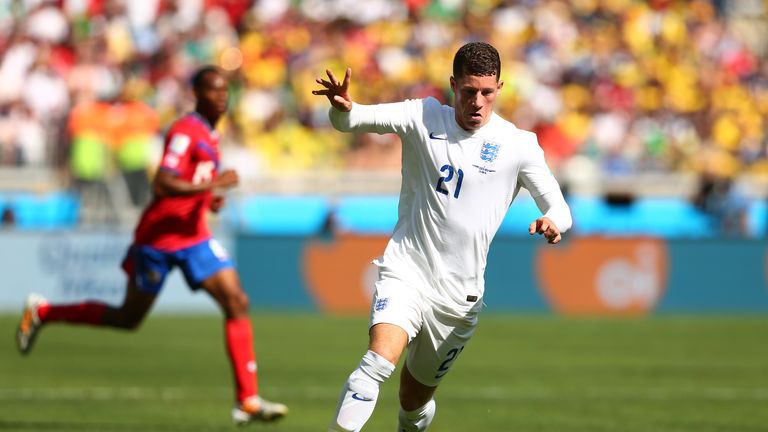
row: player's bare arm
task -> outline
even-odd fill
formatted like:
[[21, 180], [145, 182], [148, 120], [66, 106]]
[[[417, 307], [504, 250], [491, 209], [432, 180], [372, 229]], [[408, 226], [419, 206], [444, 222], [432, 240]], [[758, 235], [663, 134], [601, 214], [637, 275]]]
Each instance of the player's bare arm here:
[[550, 244], [556, 244], [560, 242], [562, 237], [559, 230], [552, 220], [546, 217], [540, 217], [529, 225], [529, 233], [532, 235], [537, 234], [544, 235], [544, 236]]
[[209, 191], [215, 189], [228, 189], [236, 186], [239, 182], [239, 176], [235, 170], [230, 169], [222, 171], [214, 180], [198, 183], [190, 182], [179, 178], [171, 172], [162, 170], [157, 173], [154, 182], [154, 191], [157, 196], [163, 196], [186, 195]]
[[347, 68], [343, 81], [339, 81], [331, 71], [327, 69], [326, 72], [328, 79], [317, 78], [315, 83], [322, 85], [325, 89], [315, 90], [311, 91], [315, 95], [321, 95], [326, 96], [333, 107], [340, 111], [349, 112], [352, 108], [352, 100], [349, 94], [349, 85], [352, 73], [351, 68]]

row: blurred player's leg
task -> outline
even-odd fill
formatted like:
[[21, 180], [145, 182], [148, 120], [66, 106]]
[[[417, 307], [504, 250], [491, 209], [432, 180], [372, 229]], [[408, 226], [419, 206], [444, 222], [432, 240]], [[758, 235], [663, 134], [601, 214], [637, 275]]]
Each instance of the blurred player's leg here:
[[288, 408], [282, 404], [265, 400], [258, 395], [258, 388], [257, 369], [253, 345], [252, 325], [248, 313], [248, 298], [241, 288], [237, 272], [232, 268], [224, 268], [202, 282], [202, 287], [208, 291], [221, 307], [225, 315], [225, 337], [227, 350], [234, 376], [237, 405], [232, 412], [232, 418], [237, 423], [246, 423], [253, 420], [272, 421], [280, 418], [287, 414]]
[[119, 308], [111, 307], [101, 302], [89, 301], [75, 304], [61, 305], [50, 304], [45, 298], [36, 294], [30, 294], [27, 299], [22, 318], [17, 333], [17, 346], [22, 354], [29, 353], [36, 337], [43, 324], [47, 324], [55, 322], [64, 322], [72, 324], [82, 324], [113, 327], [127, 329], [135, 329], [143, 320], [154, 301], [156, 294], [140, 291], [133, 283], [129, 282], [123, 304]]
[[154, 302], [157, 294], [139, 290], [133, 282], [129, 281], [123, 303], [118, 307], [112, 307], [100, 302], [88, 301], [82, 303], [66, 305], [49, 305], [39, 308], [40, 318], [43, 324], [55, 322], [65, 322], [75, 324], [85, 324], [112, 327], [132, 330], [137, 328], [143, 320]]
[[414, 378], [405, 364], [401, 373], [400, 390], [400, 402], [399, 421], [398, 432], [421, 432], [426, 431], [435, 415], [436, 405], [433, 398], [436, 387], [431, 387], [423, 385]]
[[254, 421], [260, 421], [269, 422], [277, 420], [283, 417], [288, 413], [288, 409], [286, 405], [276, 402], [272, 402], [264, 399], [258, 396], [254, 396], [247, 399], [232, 410], [232, 419], [237, 424], [245, 424]]
[[391, 324], [379, 324], [371, 327], [371, 341], [369, 349], [358, 366], [350, 375], [342, 390], [334, 419], [330, 427], [331, 431], [355, 432], [360, 430], [372, 415], [379, 392], [380, 385], [390, 377], [401, 354], [407, 342], [408, 337], [405, 331], [399, 327]]
[[27, 297], [23, 311], [21, 320], [17, 329], [16, 337], [17, 347], [22, 354], [27, 354], [33, 345], [39, 329], [42, 323], [39, 312], [40, 308], [48, 305], [47, 300], [43, 297], [37, 294], [32, 293]]
[[239, 402], [243, 402], [248, 398], [258, 394], [258, 389], [257, 368], [253, 346], [253, 340], [251, 320], [247, 317], [242, 318], [227, 319], [225, 323], [225, 332], [227, 352], [233, 369], [236, 389], [236, 397]]
[[38, 309], [42, 323], [61, 322], [76, 324], [101, 325], [107, 305], [103, 303], [95, 301], [87, 301], [82, 303], [63, 305], [47, 305]]
[[157, 292], [148, 292], [137, 287], [131, 278], [128, 283], [124, 300], [122, 305], [117, 308], [107, 306], [104, 310], [102, 320], [100, 325], [131, 330], [135, 330], [141, 324], [151, 308], [157, 296]]

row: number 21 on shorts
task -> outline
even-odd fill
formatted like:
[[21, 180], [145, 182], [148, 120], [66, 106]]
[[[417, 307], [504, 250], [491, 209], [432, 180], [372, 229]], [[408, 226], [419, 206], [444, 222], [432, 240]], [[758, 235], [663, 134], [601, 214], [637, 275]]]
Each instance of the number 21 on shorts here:
[[458, 356], [463, 350], [464, 346], [463, 346], [449, 350], [444, 361], [440, 365], [435, 376], [435, 379], [440, 379], [446, 374], [453, 363]]

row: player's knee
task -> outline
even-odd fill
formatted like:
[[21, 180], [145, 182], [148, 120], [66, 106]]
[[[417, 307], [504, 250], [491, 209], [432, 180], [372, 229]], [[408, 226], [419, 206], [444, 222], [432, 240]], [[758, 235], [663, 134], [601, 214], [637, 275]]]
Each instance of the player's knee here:
[[249, 302], [247, 294], [241, 290], [237, 290], [228, 294], [224, 300], [224, 304], [223, 306], [227, 315], [231, 317], [236, 317], [248, 314]]
[[141, 325], [143, 321], [143, 316], [128, 316], [123, 323], [123, 329], [129, 331], [134, 331], [138, 330]]
[[249, 298], [247, 294], [243, 291], [241, 289], [236, 296], [236, 299], [237, 307], [243, 311], [243, 312], [247, 312], [247, 311], [249, 307]]
[[140, 320], [133, 320], [128, 322], [125, 328], [126, 330], [131, 331], [136, 331], [140, 328], [142, 321]]
[[144, 314], [139, 314], [127, 312], [119, 315], [113, 324], [116, 327], [124, 330], [131, 331], [139, 330], [138, 329], [143, 321]]
[[112, 323], [112, 326], [116, 328], [121, 330], [132, 331], [136, 331], [140, 326], [140, 322], [138, 321], [121, 320]]

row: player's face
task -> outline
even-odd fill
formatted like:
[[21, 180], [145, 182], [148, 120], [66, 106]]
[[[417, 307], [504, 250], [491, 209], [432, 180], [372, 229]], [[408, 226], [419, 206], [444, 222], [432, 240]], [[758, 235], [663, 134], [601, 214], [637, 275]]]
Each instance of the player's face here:
[[228, 100], [228, 86], [226, 80], [221, 74], [212, 72], [204, 76], [203, 84], [197, 94], [199, 104], [207, 111], [211, 114], [217, 117], [221, 116], [226, 112]]
[[450, 77], [450, 84], [455, 96], [455, 100], [454, 107], [456, 120], [460, 127], [468, 131], [472, 131], [480, 128], [488, 122], [492, 113], [495, 100], [503, 85], [503, 81], [497, 81], [497, 76], [482, 76], [466, 75], [458, 78]]

